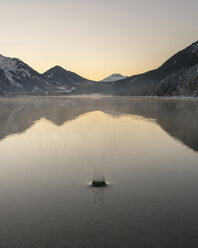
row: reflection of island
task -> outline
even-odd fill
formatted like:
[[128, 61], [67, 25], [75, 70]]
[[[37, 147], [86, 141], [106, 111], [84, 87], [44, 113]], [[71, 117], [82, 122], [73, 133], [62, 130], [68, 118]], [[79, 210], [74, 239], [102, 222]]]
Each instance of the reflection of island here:
[[123, 98], [107, 97], [95, 99], [91, 98], [59, 97], [31, 97], [27, 98], [0, 98], [0, 139], [2, 139], [8, 135], [22, 132], [32, 126], [36, 120], [43, 118], [43, 117], [53, 122], [57, 125], [61, 125], [65, 122], [76, 118], [82, 114], [93, 111], [101, 111], [114, 116], [119, 116], [125, 114], [141, 115], [146, 118], [155, 119], [158, 124], [170, 135], [176, 138], [188, 146], [198, 152], [198, 101], [192, 99], [184, 100], [141, 98]]

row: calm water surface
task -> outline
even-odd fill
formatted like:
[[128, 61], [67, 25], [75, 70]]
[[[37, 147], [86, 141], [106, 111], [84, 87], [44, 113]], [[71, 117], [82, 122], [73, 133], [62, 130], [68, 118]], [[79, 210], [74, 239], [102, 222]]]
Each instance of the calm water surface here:
[[[30, 97], [24, 98], [0, 99], [0, 241], [0, 248], [57, 248], [61, 247], [120, 248], [191, 248], [198, 247], [198, 131], [198, 100], [188, 99], [181, 100], [177, 99], [125, 98], [106, 97], [102, 98], [54, 97], [48, 98]], [[90, 186], [96, 168], [100, 167], [103, 160], [103, 168], [108, 187], [97, 189]]]

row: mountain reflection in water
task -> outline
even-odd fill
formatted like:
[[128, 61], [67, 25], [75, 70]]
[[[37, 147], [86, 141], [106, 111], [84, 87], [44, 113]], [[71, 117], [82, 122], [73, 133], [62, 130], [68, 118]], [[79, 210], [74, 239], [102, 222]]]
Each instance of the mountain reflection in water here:
[[0, 140], [11, 134], [15, 134], [23, 132], [29, 128], [38, 120], [45, 118], [60, 126], [66, 122], [74, 119], [83, 114], [94, 111], [101, 111], [115, 117], [129, 114], [134, 115], [139, 115], [149, 119], [154, 119], [159, 126], [165, 130], [169, 135], [177, 139], [192, 149], [198, 152], [198, 100], [190, 99], [175, 99], [135, 98], [103, 97], [99, 98], [69, 97], [27, 97], [22, 98], [0, 98]]

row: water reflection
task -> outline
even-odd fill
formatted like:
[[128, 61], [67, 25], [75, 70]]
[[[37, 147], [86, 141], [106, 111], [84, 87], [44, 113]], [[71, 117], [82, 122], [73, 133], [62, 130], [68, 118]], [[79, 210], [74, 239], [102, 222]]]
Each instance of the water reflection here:
[[99, 204], [103, 206], [105, 205], [104, 199], [104, 195], [105, 187], [92, 187], [92, 189], [94, 196], [94, 203], [95, 205]]
[[66, 122], [74, 119], [83, 114], [94, 111], [101, 111], [115, 117], [118, 116], [130, 114], [135, 115], [139, 115], [149, 119], [155, 119], [158, 124], [170, 135], [196, 151], [198, 151], [198, 100], [188, 99], [183, 100], [179, 99], [161, 99], [139, 98], [114, 98], [108, 97], [93, 99], [94, 98], [61, 97], [41, 98], [43, 97], [31, 97], [23, 98], [10, 99], [0, 98], [0, 140], [11, 134], [15, 134], [23, 132], [29, 128], [38, 120], [45, 118], [59, 126]]
[[[198, 162], [197, 127], [198, 116], [196, 100], [174, 100], [139, 98], [106, 98], [94, 99], [88, 98], [56, 97], [47, 98], [31, 97], [33, 98], [0, 99], [0, 139], [0, 153], [1, 157], [0, 172], [0, 235], [1, 247], [29, 247], [33, 248], [50, 247], [56, 248], [63, 247], [92, 247], [96, 248], [105, 247], [134, 247], [179, 248], [183, 247], [198, 248], [197, 232], [198, 220], [197, 179], [198, 171], [197, 160]], [[86, 185], [88, 180], [105, 177], [103, 172], [112, 186], [96, 188]], [[93, 177], [94, 168], [98, 168], [96, 172]]]

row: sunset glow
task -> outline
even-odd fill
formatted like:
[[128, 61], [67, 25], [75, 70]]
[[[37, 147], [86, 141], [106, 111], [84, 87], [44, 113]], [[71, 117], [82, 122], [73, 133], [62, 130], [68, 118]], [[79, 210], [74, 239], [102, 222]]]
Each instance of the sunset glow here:
[[10, 0], [1, 2], [1, 14], [0, 18], [1, 24], [5, 28], [1, 29], [1, 47], [0, 54], [7, 56], [19, 58], [41, 73], [56, 65], [60, 65], [67, 70], [73, 71], [84, 77], [95, 80], [100, 80], [113, 73], [120, 73], [128, 76], [143, 72], [158, 67], [168, 58], [178, 51], [197, 40], [198, 26], [197, 28], [198, 18], [197, 12], [198, 6], [198, 2], [193, 0], [178, 0], [172, 1], [154, 0], [148, 1], [142, 0], [138, 1], [126, 0], [82, 0], [65, 1], [59, 0], [41, 1]]

